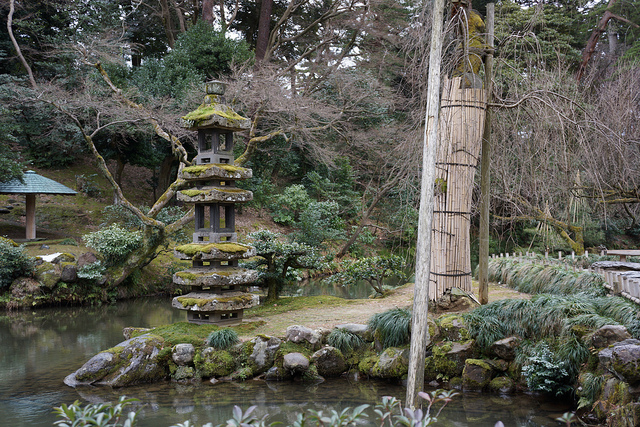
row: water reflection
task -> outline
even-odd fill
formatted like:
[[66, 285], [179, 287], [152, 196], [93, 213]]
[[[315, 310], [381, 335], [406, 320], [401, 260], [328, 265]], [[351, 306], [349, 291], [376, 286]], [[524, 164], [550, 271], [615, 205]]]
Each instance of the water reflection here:
[[[122, 329], [127, 326], [150, 327], [186, 320], [183, 312], [171, 309], [168, 297], [124, 302], [115, 306], [49, 309], [8, 313], [0, 316], [0, 419], [3, 426], [51, 426], [56, 419], [51, 407], [79, 400], [84, 403], [115, 402], [121, 394], [140, 399], [141, 427], [164, 427], [189, 419], [198, 426], [208, 422], [219, 423], [231, 417], [233, 405], [245, 408], [258, 404], [258, 415], [268, 415], [270, 420], [291, 424], [299, 411], [309, 409], [328, 411], [365, 403], [373, 405], [385, 394], [404, 399], [405, 389], [401, 385], [383, 382], [334, 380], [318, 384], [306, 384], [294, 382], [275, 383], [251, 380], [243, 383], [198, 384], [184, 385], [167, 382], [121, 389], [100, 387], [70, 388], [63, 384], [64, 377], [78, 368], [93, 355], [122, 341]], [[500, 419], [508, 426], [544, 426], [559, 425], [552, 419], [569, 409], [566, 405], [557, 407], [545, 401], [527, 396], [504, 397], [467, 393], [457, 397], [441, 415], [439, 425], [466, 426], [492, 426]]]
[[[289, 285], [284, 285], [281, 294], [284, 296], [307, 296], [328, 295], [335, 296], [347, 299], [362, 299], [367, 298], [373, 295], [374, 291], [370, 284], [364, 281], [359, 281], [353, 285], [346, 286], [339, 283], [328, 283], [320, 279], [314, 279], [310, 280], [305, 280]], [[403, 284], [396, 278], [391, 278], [384, 281], [384, 285], [393, 288]]]

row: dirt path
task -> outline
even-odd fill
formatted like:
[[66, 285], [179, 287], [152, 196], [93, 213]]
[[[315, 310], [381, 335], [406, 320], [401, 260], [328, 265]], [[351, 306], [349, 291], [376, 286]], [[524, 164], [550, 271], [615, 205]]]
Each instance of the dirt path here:
[[[338, 307], [317, 307], [301, 310], [295, 310], [268, 317], [255, 317], [247, 320], [252, 321], [266, 320], [266, 324], [252, 331], [252, 335], [263, 334], [277, 336], [284, 336], [287, 327], [291, 325], [302, 325], [312, 329], [323, 328], [332, 328], [336, 325], [344, 323], [366, 323], [373, 314], [385, 311], [394, 308], [410, 308], [413, 303], [413, 297], [414, 287], [412, 283], [394, 290], [389, 296], [379, 299], [369, 299], [355, 300], [350, 304]], [[530, 296], [496, 284], [490, 284], [489, 291], [489, 300], [492, 301], [509, 298], [530, 298]], [[478, 295], [477, 284], [474, 281], [474, 294]]]

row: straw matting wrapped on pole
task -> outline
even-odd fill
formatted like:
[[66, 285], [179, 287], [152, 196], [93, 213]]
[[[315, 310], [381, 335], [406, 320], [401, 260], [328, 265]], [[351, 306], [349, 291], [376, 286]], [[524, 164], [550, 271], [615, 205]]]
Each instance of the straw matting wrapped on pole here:
[[436, 300], [449, 288], [456, 287], [471, 292], [470, 231], [471, 204], [474, 176], [480, 153], [486, 107], [485, 92], [482, 88], [462, 88], [464, 77], [444, 78], [440, 115], [440, 147], [436, 165], [435, 202], [434, 206], [430, 280], [432, 284], [429, 289], [429, 299]]

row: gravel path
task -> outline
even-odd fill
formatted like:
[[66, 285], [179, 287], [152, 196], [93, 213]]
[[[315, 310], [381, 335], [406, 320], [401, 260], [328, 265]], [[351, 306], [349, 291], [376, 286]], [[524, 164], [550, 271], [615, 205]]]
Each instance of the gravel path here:
[[[265, 320], [266, 324], [252, 331], [251, 336], [262, 334], [276, 336], [284, 336], [287, 327], [291, 325], [302, 325], [312, 329], [323, 328], [332, 328], [336, 325], [344, 323], [366, 323], [373, 314], [385, 311], [394, 308], [410, 308], [413, 303], [413, 296], [414, 288], [413, 284], [408, 284], [394, 290], [391, 294], [384, 298], [355, 300], [350, 304], [339, 307], [317, 307], [301, 310], [296, 310], [267, 317], [259, 317], [247, 319], [247, 321], [254, 321]], [[529, 298], [529, 294], [523, 294], [502, 286], [491, 284], [489, 290], [489, 297], [490, 301], [508, 298]], [[477, 296], [477, 288], [473, 291]], [[475, 287], [478, 284], [474, 282]]]

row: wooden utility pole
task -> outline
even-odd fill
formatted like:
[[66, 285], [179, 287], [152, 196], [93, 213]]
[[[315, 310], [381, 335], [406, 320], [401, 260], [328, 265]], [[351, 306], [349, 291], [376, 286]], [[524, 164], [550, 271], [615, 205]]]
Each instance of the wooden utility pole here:
[[[490, 147], [491, 125], [491, 109], [487, 106], [482, 142], [481, 175], [480, 223], [479, 236], [479, 300], [481, 304], [488, 304], [488, 270], [489, 248], [489, 223], [490, 201]], [[491, 102], [492, 86], [493, 58], [492, 50], [494, 43], [494, 28], [495, 6], [493, 2], [486, 5], [487, 15], [486, 23], [487, 33], [487, 37], [486, 42], [489, 48], [489, 52], [486, 57], [485, 62], [485, 82], [486, 98], [487, 104]]]
[[424, 373], [426, 350], [429, 338], [428, 327], [428, 293], [430, 269], [430, 259], [435, 179], [435, 166], [437, 147], [439, 140], [438, 124], [439, 120], [441, 69], [442, 36], [444, 8], [445, 0], [434, 0], [431, 21], [431, 41], [429, 63], [427, 103], [423, 138], [423, 150], [421, 188], [416, 256], [416, 267], [411, 341], [406, 402], [409, 407], [414, 408], [418, 406], [418, 393], [424, 389]]

